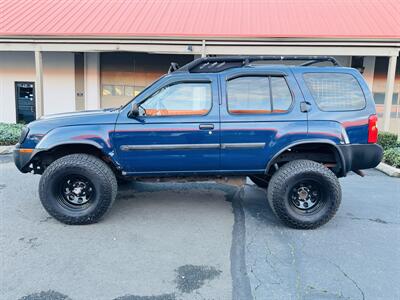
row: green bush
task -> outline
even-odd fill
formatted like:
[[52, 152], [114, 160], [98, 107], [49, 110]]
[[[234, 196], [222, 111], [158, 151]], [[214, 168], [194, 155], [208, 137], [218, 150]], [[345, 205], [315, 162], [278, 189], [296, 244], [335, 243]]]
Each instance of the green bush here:
[[380, 144], [383, 148], [385, 150], [396, 147], [398, 145], [398, 141], [397, 143], [398, 138], [397, 134], [386, 132], [380, 132], [378, 135], [378, 144]]
[[24, 125], [22, 124], [12, 124], [0, 123], [0, 145], [13, 145], [17, 143], [21, 133], [21, 131]]
[[392, 149], [385, 150], [384, 153], [384, 162], [397, 168], [400, 168], [400, 148], [390, 148]]

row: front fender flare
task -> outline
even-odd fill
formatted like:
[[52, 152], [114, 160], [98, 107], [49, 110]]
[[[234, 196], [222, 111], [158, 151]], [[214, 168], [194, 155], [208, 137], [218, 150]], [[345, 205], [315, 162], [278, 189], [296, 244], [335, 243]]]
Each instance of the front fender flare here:
[[39, 142], [36, 146], [35, 150], [35, 154], [45, 151], [51, 150], [58, 146], [75, 145], [80, 144], [93, 146], [100, 150], [104, 155], [111, 159], [115, 166], [119, 166], [119, 165], [115, 158], [114, 149], [112, 142], [111, 135], [114, 131], [114, 124], [103, 124], [101, 125], [68, 126], [56, 128], [47, 133]]

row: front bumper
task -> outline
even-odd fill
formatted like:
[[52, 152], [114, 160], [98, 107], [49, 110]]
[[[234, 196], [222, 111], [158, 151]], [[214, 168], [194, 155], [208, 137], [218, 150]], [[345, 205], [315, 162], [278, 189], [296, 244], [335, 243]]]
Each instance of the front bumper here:
[[29, 148], [20, 148], [18, 144], [17, 144], [13, 152], [13, 154], [14, 162], [19, 171], [23, 172], [21, 173], [26, 173], [31, 171], [33, 169], [29, 167], [31, 161], [35, 154], [36, 154], [37, 150]]
[[381, 161], [383, 157], [383, 149], [380, 145], [376, 144], [349, 144], [345, 145], [339, 145], [337, 146], [341, 154], [344, 166], [345, 173], [358, 170], [373, 168], [377, 166]]

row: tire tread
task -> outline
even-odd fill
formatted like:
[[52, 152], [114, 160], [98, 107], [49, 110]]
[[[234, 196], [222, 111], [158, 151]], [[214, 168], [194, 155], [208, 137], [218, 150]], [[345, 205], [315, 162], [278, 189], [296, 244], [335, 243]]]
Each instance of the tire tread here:
[[[272, 177], [269, 183], [267, 194], [268, 201], [271, 208], [275, 215], [285, 224], [290, 227], [298, 229], [314, 229], [323, 225], [329, 221], [336, 213], [339, 207], [341, 200], [341, 188], [338, 179], [334, 173], [326, 167], [319, 163], [309, 160], [294, 160], [283, 165]], [[302, 173], [318, 173], [325, 178], [333, 189], [333, 194], [334, 200], [332, 206], [325, 215], [316, 222], [306, 222], [292, 218], [291, 216], [287, 214], [283, 201], [285, 201], [282, 191], [285, 187], [287, 180], [291, 177]]]
[[[56, 219], [66, 224], [88, 224], [97, 222], [102, 216], [108, 212], [116, 198], [118, 187], [115, 175], [109, 166], [100, 159], [92, 155], [86, 154], [71, 154], [62, 157], [56, 160], [46, 169], [41, 177], [39, 185], [39, 196], [44, 207], [48, 212], [51, 215]], [[66, 168], [72, 166], [83, 169], [91, 168], [99, 176], [101, 181], [107, 183], [101, 187], [105, 190], [105, 194], [109, 194], [111, 198], [110, 201], [100, 201], [100, 206], [95, 209], [95, 213], [89, 216], [79, 217], [67, 216], [58, 212], [58, 211], [54, 209], [52, 205], [49, 205], [48, 201], [55, 201], [48, 198], [46, 191], [49, 179], [61, 168]]]

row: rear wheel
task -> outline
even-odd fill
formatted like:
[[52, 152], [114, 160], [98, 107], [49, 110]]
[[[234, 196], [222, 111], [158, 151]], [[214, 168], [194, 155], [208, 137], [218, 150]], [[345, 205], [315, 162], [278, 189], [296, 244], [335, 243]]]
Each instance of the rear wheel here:
[[333, 172], [321, 164], [310, 160], [297, 160], [288, 163], [281, 167], [272, 177], [268, 188], [268, 200], [271, 207], [274, 212], [281, 221], [290, 227], [302, 229], [309, 229], [316, 228], [328, 222], [335, 214], [341, 202], [341, 189], [338, 179]]
[[117, 182], [114, 174], [107, 164], [96, 157], [85, 154], [71, 154], [63, 157], [53, 162], [45, 171], [40, 179], [39, 190], [40, 199], [47, 212], [59, 221], [68, 224], [88, 224], [97, 222], [108, 210], [112, 205], [117, 193]]

